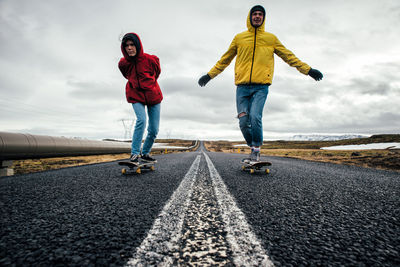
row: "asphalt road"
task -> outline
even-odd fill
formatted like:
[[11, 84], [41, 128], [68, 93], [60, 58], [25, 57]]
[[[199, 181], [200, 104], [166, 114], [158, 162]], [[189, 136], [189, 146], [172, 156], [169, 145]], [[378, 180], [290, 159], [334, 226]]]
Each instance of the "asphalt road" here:
[[113, 266], [166, 263], [174, 265], [255, 265], [296, 266], [306, 265], [341, 266], [400, 266], [400, 173], [331, 164], [280, 158], [266, 158], [273, 163], [270, 174], [260, 173], [250, 174], [241, 170], [239, 161], [244, 155], [216, 153], [198, 151], [157, 156], [156, 171], [123, 176], [116, 162], [69, 168], [38, 173], [0, 178], [0, 266]]

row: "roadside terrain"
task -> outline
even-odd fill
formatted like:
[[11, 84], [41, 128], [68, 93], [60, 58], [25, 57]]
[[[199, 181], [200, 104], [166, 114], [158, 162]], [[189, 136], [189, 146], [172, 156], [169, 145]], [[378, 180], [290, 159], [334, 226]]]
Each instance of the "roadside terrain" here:
[[[321, 150], [320, 147], [325, 147], [343, 145], [356, 145], [376, 143], [381, 143], [400, 142], [400, 134], [398, 135], [374, 135], [368, 138], [349, 139], [336, 141], [265, 141], [261, 152], [263, 156], [274, 156], [292, 158], [323, 162], [352, 165], [377, 169], [400, 171], [400, 149], [360, 150]], [[129, 159], [129, 153], [123, 154], [100, 155], [52, 158], [17, 160], [13, 162], [14, 174], [19, 174], [28, 173], [75, 166]], [[214, 152], [237, 153], [247, 154], [251, 152], [246, 146], [240, 147], [245, 142], [215, 141], [208, 141], [204, 142], [206, 149]], [[155, 142], [166, 144], [170, 146], [182, 146], [189, 147], [195, 143], [191, 140], [167, 139], [159, 139]], [[165, 153], [174, 153], [179, 152], [182, 150], [170, 149], [154, 149], [152, 153], [154, 155]]]
[[[374, 135], [368, 138], [362, 138], [333, 141], [265, 141], [261, 153], [264, 156], [274, 156], [291, 158], [295, 158], [314, 161], [335, 163], [340, 164], [354, 165], [358, 166], [385, 170], [400, 171], [400, 149], [355, 150], [322, 150], [319, 148], [326, 147], [344, 145], [358, 145], [376, 143], [385, 143], [400, 142], [400, 135]], [[206, 148], [211, 151], [217, 152], [250, 154], [250, 149], [246, 146], [237, 146], [245, 143], [244, 142], [210, 141], [205, 143]]]
[[[130, 153], [125, 153], [121, 154], [94, 155], [88, 156], [76, 156], [48, 158], [33, 159], [17, 160], [14, 161], [12, 166], [15, 174], [21, 174], [37, 172], [76, 166], [92, 164], [115, 161], [127, 159], [130, 157]], [[167, 139], [157, 139], [156, 142], [166, 144], [172, 147], [188, 147], [193, 146], [195, 142], [191, 140]], [[176, 153], [182, 151], [179, 149], [165, 149], [159, 148], [157, 149], [153, 149], [152, 154], [154, 155], [168, 153]]]

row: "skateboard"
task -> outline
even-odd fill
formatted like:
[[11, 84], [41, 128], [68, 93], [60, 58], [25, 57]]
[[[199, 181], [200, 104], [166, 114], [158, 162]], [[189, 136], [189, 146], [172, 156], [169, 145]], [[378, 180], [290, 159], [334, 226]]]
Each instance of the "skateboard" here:
[[263, 170], [263, 168], [266, 174], [270, 173], [270, 170], [267, 168], [265, 167], [273, 165], [272, 164], [272, 163], [265, 161], [262, 161], [258, 162], [242, 162], [242, 170], [247, 171], [247, 170], [252, 174], [257, 170]]
[[155, 169], [154, 164], [156, 163], [152, 162], [142, 162], [134, 163], [130, 161], [123, 161], [117, 163], [122, 166], [126, 166], [129, 168], [123, 168], [121, 169], [121, 173], [124, 175], [129, 173], [134, 172], [138, 174], [141, 174], [142, 171], [149, 171], [147, 170], [154, 171]]

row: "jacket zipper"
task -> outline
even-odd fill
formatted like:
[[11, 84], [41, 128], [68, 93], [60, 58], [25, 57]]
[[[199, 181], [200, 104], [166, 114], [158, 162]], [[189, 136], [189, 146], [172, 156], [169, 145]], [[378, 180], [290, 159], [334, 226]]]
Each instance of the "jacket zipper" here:
[[141, 88], [139, 80], [139, 77], [137, 69], [137, 63], [135, 59], [135, 67], [136, 77], [139, 88]]
[[252, 62], [250, 76], [250, 83], [251, 85], [252, 74], [254, 61], [255, 55], [256, 44], [256, 40], [257, 28], [255, 28], [255, 33], [254, 37], [255, 36], [254, 40], [254, 44], [253, 53]]
[[[136, 59], [135, 62], [135, 67], [136, 77], [138, 85], [139, 89], [138, 87], [139, 90], [142, 89], [140, 85], [138, 72], [137, 69]], [[145, 93], [143, 94], [145, 99], [145, 104], [147, 104], [146, 94]]]

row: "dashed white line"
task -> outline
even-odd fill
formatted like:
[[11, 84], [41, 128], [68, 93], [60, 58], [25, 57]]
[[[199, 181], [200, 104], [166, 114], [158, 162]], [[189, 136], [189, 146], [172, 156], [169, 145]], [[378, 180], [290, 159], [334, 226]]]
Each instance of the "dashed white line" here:
[[192, 192], [193, 185], [198, 171], [201, 155], [198, 155], [191, 166], [178, 188], [175, 191], [155, 221], [147, 236], [142, 243], [137, 249], [133, 258], [128, 261], [127, 266], [147, 266], [151, 265], [164, 266], [169, 266], [173, 264], [174, 258], [179, 258], [179, 245], [178, 243], [182, 235], [181, 231], [185, 214]]
[[215, 193], [220, 209], [221, 215], [224, 221], [227, 234], [227, 239], [232, 251], [234, 264], [238, 266], [273, 266], [272, 262], [248, 223], [245, 216], [242, 211], [238, 208], [234, 199], [227, 189], [222, 179], [207, 154], [203, 152], [206, 159], [210, 174], [214, 187]]

